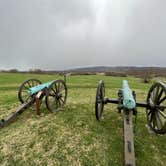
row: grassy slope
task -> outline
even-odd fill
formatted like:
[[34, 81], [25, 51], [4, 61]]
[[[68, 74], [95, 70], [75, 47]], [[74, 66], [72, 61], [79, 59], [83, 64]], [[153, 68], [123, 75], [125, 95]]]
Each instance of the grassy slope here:
[[[123, 166], [123, 116], [117, 113], [116, 106], [110, 105], [106, 105], [104, 112], [104, 119], [99, 123], [95, 120], [94, 111], [94, 103], [96, 87], [99, 80], [102, 79], [105, 81], [107, 97], [117, 97], [117, 92], [121, 85], [121, 81], [123, 78], [116, 77], [94, 76], [69, 76], [67, 83], [69, 88], [67, 105], [63, 111], [56, 114], [49, 113], [45, 107], [44, 100], [42, 107], [42, 116], [37, 116], [33, 110], [29, 109], [18, 117], [16, 121], [7, 127], [0, 130], [0, 165], [56, 165], [69, 166], [67, 165], [77, 166], [81, 165], [86, 166], [96, 165], [105, 166]], [[144, 109], [138, 108], [138, 125], [135, 137], [135, 144], [136, 162], [138, 166], [164, 166], [166, 162], [166, 136], [162, 136], [150, 135], [145, 127], [146, 121], [145, 113]], [[15, 74], [5, 74], [0, 73], [0, 118], [4, 117], [16, 109], [19, 104], [20, 104], [17, 99], [17, 90], [20, 83], [25, 80], [31, 78], [38, 78], [44, 82], [59, 78], [61, 76], [49, 75]], [[138, 100], [143, 101], [146, 99], [146, 94], [151, 84], [144, 85], [139, 79], [129, 77], [128, 80], [132, 89], [136, 91]]]

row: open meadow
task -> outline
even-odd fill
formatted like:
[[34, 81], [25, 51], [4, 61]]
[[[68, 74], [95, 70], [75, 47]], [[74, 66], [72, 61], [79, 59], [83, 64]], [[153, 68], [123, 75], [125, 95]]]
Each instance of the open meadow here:
[[[103, 120], [100, 122], [96, 121], [95, 116], [94, 105], [96, 92], [96, 88], [100, 79], [104, 80], [106, 89], [106, 96], [114, 98], [117, 98], [117, 93], [121, 86], [122, 79], [127, 79], [131, 89], [135, 90], [138, 101], [145, 101], [147, 96], [148, 91], [152, 84], [153, 83], [144, 84], [141, 79], [132, 77], [115, 77], [96, 75], [91, 75], [87, 76], [68, 76], [67, 78], [68, 94], [67, 103], [63, 111], [60, 111], [56, 113], [50, 113], [46, 108], [44, 99], [41, 110], [42, 114], [38, 116], [32, 107], [22, 114], [10, 125], [4, 128], [0, 129], [0, 165], [16, 165], [18, 166], [33, 165], [65, 166], [123, 166], [124, 162], [123, 143], [123, 115], [117, 113], [116, 105], [109, 104], [105, 106]], [[137, 126], [135, 136], [135, 143], [136, 165], [139, 166], [166, 166], [166, 135], [162, 135], [150, 134], [145, 126], [146, 124], [146, 116], [145, 109], [141, 108], [138, 108]], [[12, 112], [15, 111], [20, 104], [17, 97], [18, 87], [25, 80], [31, 78], [36, 78], [44, 82], [53, 80], [64, 77], [57, 75], [50, 75], [10, 73], [0, 73], [0, 119], [4, 118]]]

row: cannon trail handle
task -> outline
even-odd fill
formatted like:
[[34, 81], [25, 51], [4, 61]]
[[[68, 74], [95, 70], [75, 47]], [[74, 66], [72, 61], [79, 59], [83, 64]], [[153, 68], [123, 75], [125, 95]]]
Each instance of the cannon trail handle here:
[[0, 128], [2, 128], [6, 126], [15, 120], [17, 116], [24, 112], [26, 108], [30, 107], [34, 102], [33, 100], [34, 99], [30, 100], [29, 101], [24, 103], [19, 107], [17, 111], [12, 113], [5, 119], [0, 120]]
[[129, 110], [124, 110], [124, 152], [125, 162], [125, 166], [135, 166], [135, 159], [134, 144], [134, 137], [132, 123], [132, 112]]

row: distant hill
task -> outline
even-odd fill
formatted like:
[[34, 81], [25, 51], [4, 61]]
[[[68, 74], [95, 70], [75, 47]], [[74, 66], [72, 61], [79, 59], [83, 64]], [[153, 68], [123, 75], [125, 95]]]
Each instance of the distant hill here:
[[80, 72], [78, 71], [85, 72], [104, 72], [108, 71], [119, 72], [137, 71], [152, 70], [164, 70], [165, 72], [166, 68], [166, 67], [143, 67], [127, 66], [118, 66], [114, 67], [104, 66], [96, 66], [92, 67], [88, 67], [78, 68], [67, 70], [65, 71]]
[[[144, 67], [126, 66], [113, 66], [115, 67], [109, 66], [95, 66], [91, 67], [85, 67], [72, 69], [66, 70], [54, 70], [50, 71], [39, 69], [35, 69], [27, 71], [23, 71], [21, 72], [23, 73], [30, 73], [47, 74], [53, 74], [58, 73], [56, 74], [70, 73], [73, 75], [81, 75], [87, 74], [85, 75], [92, 74], [101, 73], [105, 73], [105, 75], [120, 76], [124, 76], [131, 75], [141, 77], [146, 75], [155, 76], [161, 76], [166, 77], [166, 67]], [[8, 72], [13, 73], [20, 72], [22, 71], [18, 71], [20, 70], [14, 69], [10, 69], [12, 70], [1, 70], [0, 72]]]
[[69, 72], [77, 74], [78, 73], [82, 74], [85, 73], [112, 73], [114, 76], [117, 72], [117, 75], [122, 74], [138, 76], [147, 75], [159, 76], [163, 76], [166, 77], [166, 67], [143, 67], [127, 66], [117, 66], [113, 67], [105, 66], [96, 66], [92, 67], [88, 67], [78, 68], [67, 70], [64, 72]]

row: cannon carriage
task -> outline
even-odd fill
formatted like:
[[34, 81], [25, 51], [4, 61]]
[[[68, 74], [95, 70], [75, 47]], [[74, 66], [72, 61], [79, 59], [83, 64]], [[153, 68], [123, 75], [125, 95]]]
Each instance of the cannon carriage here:
[[67, 96], [67, 88], [66, 83], [65, 81], [60, 79], [51, 81], [52, 82], [42, 83], [40, 80], [36, 79], [28, 79], [21, 84], [18, 90], [18, 98], [21, 103], [21, 105], [16, 111], [12, 113], [5, 119], [1, 119], [0, 122], [0, 128], [7, 126], [10, 123], [15, 120], [17, 116], [24, 112], [24, 111], [34, 105], [35, 105], [37, 114], [40, 115], [40, 108], [43, 98], [45, 98], [45, 102], [47, 109], [51, 112], [55, 112], [61, 109], [66, 104]]
[[125, 166], [135, 166], [135, 162], [134, 141], [134, 137], [132, 120], [132, 116], [133, 114], [136, 118], [137, 112], [137, 107], [141, 107], [146, 108], [147, 123], [149, 127], [154, 133], [159, 134], [165, 134], [166, 132], [166, 85], [160, 81], [153, 84], [150, 89], [147, 96], [146, 102], [137, 102], [136, 99], [136, 93], [130, 89], [130, 88], [127, 81], [123, 80], [122, 84], [122, 88], [119, 90], [118, 95], [118, 99], [114, 99], [105, 97], [105, 88], [104, 81], [100, 80], [97, 87], [95, 105], [95, 112], [96, 118], [99, 122], [102, 118], [102, 116], [104, 109], [104, 105], [109, 103], [116, 104], [117, 104], [117, 108], [119, 113], [121, 113], [123, 109], [124, 129], [124, 150]]

